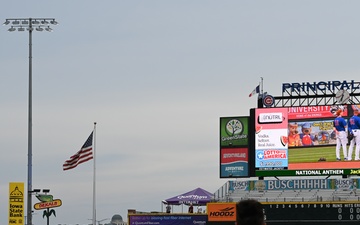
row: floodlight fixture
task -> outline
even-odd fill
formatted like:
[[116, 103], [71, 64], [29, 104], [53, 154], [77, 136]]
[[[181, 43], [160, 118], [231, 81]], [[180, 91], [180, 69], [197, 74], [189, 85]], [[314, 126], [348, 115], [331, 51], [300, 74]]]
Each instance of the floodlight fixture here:
[[3, 23], [3, 25], [7, 25], [11, 22], [8, 20], [7, 20]]
[[38, 31], [42, 31], [45, 30], [41, 27], [36, 27], [36, 30]]
[[25, 28], [24, 27], [20, 27], [19, 26], [18, 31], [25, 31]]
[[28, 25], [29, 23], [29, 21], [27, 20], [23, 20], [22, 23], [24, 25]]
[[11, 24], [15, 25], [19, 25], [21, 23], [17, 20], [15, 20], [11, 22], [13, 23]]
[[7, 30], [10, 32], [12, 32], [16, 30], [16, 28], [12, 27]]
[[42, 192], [45, 193], [49, 193], [50, 191], [50, 189], [43, 189]]
[[48, 27], [46, 27], [45, 30], [49, 32], [52, 32], [52, 28]]

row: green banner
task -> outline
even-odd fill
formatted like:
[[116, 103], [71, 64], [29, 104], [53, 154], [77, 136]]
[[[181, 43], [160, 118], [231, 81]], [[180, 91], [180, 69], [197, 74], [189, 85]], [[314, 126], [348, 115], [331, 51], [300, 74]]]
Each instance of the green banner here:
[[249, 133], [249, 117], [223, 117], [221, 118], [220, 119], [220, 147], [231, 147], [248, 146], [249, 140], [248, 141]]

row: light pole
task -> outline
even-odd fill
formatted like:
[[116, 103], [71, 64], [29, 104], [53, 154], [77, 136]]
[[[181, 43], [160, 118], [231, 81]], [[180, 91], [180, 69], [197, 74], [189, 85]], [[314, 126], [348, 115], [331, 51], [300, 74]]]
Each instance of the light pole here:
[[25, 31], [25, 28], [29, 33], [29, 86], [28, 109], [28, 169], [27, 198], [27, 224], [32, 225], [32, 30], [41, 31], [45, 30], [51, 32], [52, 30], [51, 25], [55, 25], [58, 23], [52, 18], [9, 18], [2, 24], [12, 26], [7, 30], [11, 32], [16, 31]]

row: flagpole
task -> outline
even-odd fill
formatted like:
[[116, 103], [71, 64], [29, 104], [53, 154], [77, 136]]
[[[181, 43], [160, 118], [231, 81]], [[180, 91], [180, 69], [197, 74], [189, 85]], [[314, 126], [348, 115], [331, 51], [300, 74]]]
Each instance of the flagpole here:
[[263, 99], [263, 77], [261, 77], [261, 96]]
[[96, 194], [95, 196], [96, 190], [96, 181], [95, 183], [96, 177], [96, 122], [94, 122], [94, 137], [93, 142], [94, 140], [93, 157], [93, 219], [92, 224], [95, 225], [96, 225]]

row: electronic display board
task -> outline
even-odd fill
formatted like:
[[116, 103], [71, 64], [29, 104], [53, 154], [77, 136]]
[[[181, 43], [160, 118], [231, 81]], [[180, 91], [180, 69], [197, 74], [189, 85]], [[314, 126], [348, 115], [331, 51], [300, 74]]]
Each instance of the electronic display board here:
[[265, 219], [268, 224], [299, 224], [302, 222], [304, 222], [300, 224], [320, 224], [321, 222], [325, 224], [360, 224], [360, 202], [264, 202], [263, 205], [265, 213]]
[[[254, 122], [255, 138], [254, 142], [255, 160], [255, 176], [259, 177], [272, 176], [318, 176], [341, 175], [360, 175], [359, 161], [354, 161], [354, 154], [351, 161], [346, 161], [343, 157], [342, 148], [341, 151], [341, 161], [337, 161], [335, 153], [336, 136], [333, 130], [333, 121], [335, 118], [335, 112], [341, 108], [344, 112], [343, 116], [346, 121], [353, 115], [353, 109], [360, 109], [360, 105], [333, 105], [331, 106], [311, 106], [295, 107], [273, 108], [266, 108], [271, 112], [275, 112], [281, 109], [287, 111], [287, 138], [281, 137], [283, 143], [287, 142], [287, 145], [283, 147], [287, 149], [287, 154], [283, 161], [276, 161], [274, 166], [261, 168], [257, 162], [258, 158], [257, 152], [260, 144], [256, 141], [260, 138], [257, 131], [261, 125], [258, 120], [258, 115], [257, 111], [265, 109], [255, 109], [255, 114], [253, 111]], [[279, 133], [275, 135], [281, 136]], [[266, 151], [266, 147], [262, 150]]]
[[288, 169], [288, 120], [287, 115], [288, 113], [286, 108], [263, 108], [255, 110], [255, 166], [256, 170], [271, 170]]
[[248, 130], [249, 124], [249, 117], [221, 117], [220, 120], [220, 147], [226, 147], [237, 146], [235, 147], [243, 146], [247, 146], [249, 142], [248, 140], [249, 128]]
[[220, 120], [220, 178], [226, 178], [249, 177], [249, 151], [248, 147], [249, 143], [249, 117], [221, 117]]

